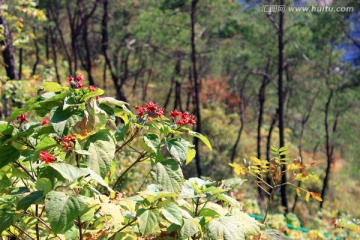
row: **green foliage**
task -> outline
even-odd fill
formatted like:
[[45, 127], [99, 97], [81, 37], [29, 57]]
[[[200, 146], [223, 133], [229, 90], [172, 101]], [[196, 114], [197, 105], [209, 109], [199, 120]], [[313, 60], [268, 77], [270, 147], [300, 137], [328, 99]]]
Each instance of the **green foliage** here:
[[[107, 97], [98, 97], [104, 92], [100, 90], [92, 91], [86, 88], [75, 89], [61, 86], [54, 83], [45, 83], [38, 96], [28, 100], [23, 108], [14, 110], [7, 123], [1, 123], [1, 169], [5, 174], [2, 181], [0, 211], [2, 219], [1, 230], [5, 232], [15, 231], [11, 226], [22, 227], [27, 235], [52, 236], [63, 236], [69, 239], [75, 239], [86, 232], [107, 238], [172, 236], [178, 239], [196, 238], [225, 239], [244, 239], [249, 236], [259, 234], [262, 225], [241, 211], [240, 204], [226, 193], [240, 186], [245, 181], [237, 178], [225, 180], [219, 183], [198, 178], [184, 179], [181, 166], [191, 162], [196, 153], [191, 142], [185, 139], [191, 136], [199, 138], [211, 150], [210, 141], [204, 136], [192, 131], [185, 126], [179, 126], [172, 120], [160, 115], [150, 120], [151, 110], [144, 116], [136, 116], [127, 109], [126, 103]], [[153, 181], [144, 191], [140, 190], [131, 196], [119, 195], [119, 185], [122, 189], [126, 173], [139, 164], [149, 167]], [[124, 155], [138, 157], [125, 169], [117, 169], [117, 157]], [[30, 111], [40, 114], [51, 121], [30, 122], [26, 116]], [[34, 221], [28, 223], [27, 216], [40, 219], [40, 222]], [[116, 118], [122, 119], [123, 123], [119, 126], [115, 125]], [[101, 232], [105, 225], [110, 226], [106, 232]]]

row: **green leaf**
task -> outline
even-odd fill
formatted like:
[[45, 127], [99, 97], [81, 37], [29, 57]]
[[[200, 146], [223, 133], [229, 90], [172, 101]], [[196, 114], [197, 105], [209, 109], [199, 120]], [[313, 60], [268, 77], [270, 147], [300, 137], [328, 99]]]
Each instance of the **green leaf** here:
[[150, 235], [158, 231], [159, 231], [159, 212], [156, 210], [150, 210], [140, 209], [138, 212], [138, 220], [139, 230], [142, 234], [144, 236]]
[[12, 225], [13, 221], [13, 214], [5, 212], [6, 211], [0, 211], [0, 220], [1, 218], [0, 225], [0, 235], [2, 235], [1, 233]]
[[154, 176], [155, 179], [158, 185], [159, 183], [163, 189], [163, 190], [171, 192], [179, 193], [181, 190], [183, 183], [184, 180], [182, 171], [179, 165], [175, 160], [171, 159], [160, 162], [159, 162], [155, 165]]
[[195, 158], [196, 154], [196, 150], [190, 148], [189, 147], [188, 152], [186, 156], [186, 165], [188, 164]]
[[56, 170], [57, 171], [66, 179], [72, 182], [81, 177], [86, 175], [88, 173], [84, 169], [78, 168], [69, 164], [65, 163], [49, 163], [49, 166]]
[[92, 92], [89, 92], [83, 95], [82, 100], [85, 101], [86, 101], [92, 97], [94, 97], [99, 96], [104, 94], [104, 91], [102, 89], [98, 88], [97, 87], [96, 91]]
[[148, 147], [156, 154], [160, 146], [161, 140], [159, 136], [157, 134], [149, 133], [142, 137], [143, 140]]
[[121, 101], [118, 100], [112, 97], [103, 97], [99, 99], [99, 104], [103, 103], [104, 104], [109, 104], [122, 107], [123, 106], [127, 105], [128, 103]]
[[246, 179], [237, 178], [234, 178], [230, 179], [226, 179], [222, 181], [222, 185], [224, 189], [228, 189], [231, 190], [237, 188], [243, 184], [246, 180]]
[[22, 198], [18, 203], [16, 209], [19, 210], [21, 209], [25, 211], [29, 208], [31, 204], [41, 202], [43, 199], [43, 191], [35, 191]]
[[53, 186], [52, 181], [51, 183], [50, 179], [46, 178], [38, 178], [36, 182], [35, 187], [37, 190], [41, 190], [43, 191], [43, 195], [45, 195], [52, 190]]
[[174, 138], [176, 139], [171, 139], [166, 141], [166, 145], [168, 150], [174, 158], [176, 160], [181, 164], [186, 161], [186, 158], [188, 150], [189, 142], [181, 138]]
[[177, 225], [182, 225], [183, 221], [183, 219], [179, 208], [174, 202], [170, 202], [165, 208], [162, 213], [164, 216], [168, 221]]
[[116, 147], [114, 142], [108, 131], [104, 130], [105, 131], [100, 131], [90, 136], [88, 140], [85, 145], [84, 149], [88, 151], [92, 155], [86, 155], [85, 161], [88, 167], [101, 176], [105, 176], [111, 166], [113, 158], [114, 159]]
[[198, 223], [193, 219], [184, 219], [184, 222], [181, 228], [180, 232], [180, 236], [184, 239], [192, 237], [194, 235], [199, 232], [199, 230]]
[[9, 145], [5, 145], [0, 147], [0, 169], [7, 165], [8, 164], [14, 162], [19, 159], [20, 156], [20, 152], [14, 147]]
[[245, 235], [242, 229], [241, 224], [239, 224], [239, 218], [235, 216], [222, 216], [224, 217], [216, 218], [213, 219], [209, 222], [208, 227], [209, 235], [210, 239], [215, 240], [219, 239], [230, 240], [245, 240]]
[[211, 151], [212, 151], [212, 147], [210, 141], [209, 142], [208, 138], [201, 134], [190, 130], [189, 129], [188, 134], [191, 136], [199, 138], [210, 150]]
[[77, 218], [84, 209], [86, 205], [84, 201], [80, 195], [69, 196], [62, 192], [51, 191], [46, 198], [45, 204], [47, 216], [49, 221], [52, 228], [55, 233], [61, 233], [65, 232], [70, 229], [73, 225], [73, 221]]
[[59, 84], [55, 82], [45, 82], [41, 85], [45, 88], [46, 91], [51, 92], [55, 92], [62, 91], [63, 89], [63, 87]]
[[52, 147], [56, 146], [57, 144], [56, 140], [53, 138], [48, 137], [43, 139], [38, 143], [38, 144], [35, 149], [35, 153], [40, 152], [38, 151], [43, 151]]
[[75, 125], [75, 123], [81, 121], [84, 117], [84, 113], [81, 111], [74, 111], [70, 109], [63, 110], [61, 107], [57, 107], [51, 114], [51, 119], [52, 125], [56, 133], [60, 135], [66, 135], [67, 131], [66, 127], [69, 127], [69, 123], [66, 122], [71, 122], [71, 126]]

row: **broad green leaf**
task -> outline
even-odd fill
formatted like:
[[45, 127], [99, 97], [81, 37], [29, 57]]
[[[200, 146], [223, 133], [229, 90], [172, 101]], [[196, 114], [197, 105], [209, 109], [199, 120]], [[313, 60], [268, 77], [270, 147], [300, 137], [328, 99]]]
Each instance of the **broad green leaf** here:
[[212, 151], [212, 147], [210, 141], [209, 142], [208, 138], [201, 134], [190, 130], [188, 132], [189, 135], [200, 139], [210, 150], [211, 151]]
[[69, 196], [62, 192], [50, 191], [46, 197], [45, 206], [46, 211], [48, 219], [52, 228], [55, 233], [61, 233], [65, 232], [70, 229], [73, 225], [73, 221], [79, 216], [84, 209], [86, 205], [84, 201], [80, 195]]
[[233, 189], [237, 188], [243, 184], [246, 180], [246, 179], [237, 178], [234, 178], [230, 179], [226, 179], [222, 181], [222, 184], [223, 188], [228, 189]]
[[43, 199], [43, 191], [39, 190], [41, 191], [35, 191], [29, 194], [20, 200], [17, 205], [16, 209], [19, 210], [21, 209], [25, 211], [29, 208], [31, 204], [41, 202]]
[[151, 133], [144, 135], [142, 138], [146, 145], [155, 153], [157, 153], [158, 150], [160, 145], [161, 141], [160, 137], [157, 134]]
[[234, 206], [240, 207], [240, 203], [235, 199], [225, 194], [219, 194], [217, 198], [220, 200], [222, 200]]
[[57, 171], [66, 179], [72, 182], [81, 177], [86, 175], [87, 173], [88, 172], [83, 169], [79, 168], [66, 163], [49, 163], [49, 166], [56, 170]]
[[196, 154], [196, 150], [190, 148], [189, 147], [188, 152], [186, 156], [186, 165], [188, 164], [195, 158]]
[[0, 147], [0, 169], [10, 163], [14, 162], [19, 159], [20, 156], [20, 152], [14, 147], [9, 145], [5, 145]]
[[97, 87], [96, 91], [92, 92], [89, 92], [83, 95], [82, 100], [85, 101], [86, 101], [92, 97], [94, 97], [99, 96], [104, 94], [104, 91], [102, 89], [98, 88]]
[[138, 220], [139, 230], [142, 234], [143, 236], [147, 236], [159, 231], [159, 212], [156, 210], [149, 210], [142, 209], [138, 211]]
[[51, 92], [55, 92], [62, 91], [63, 89], [63, 87], [59, 84], [55, 82], [44, 82], [42, 85], [46, 91]]
[[193, 219], [184, 219], [184, 221], [180, 231], [180, 235], [182, 238], [183, 239], [189, 238], [191, 237], [200, 231], [199, 226], [198, 228], [198, 223]]
[[176, 139], [171, 139], [166, 141], [166, 145], [168, 150], [174, 158], [176, 160], [181, 164], [186, 161], [186, 158], [188, 150], [189, 142], [181, 138], [174, 138]]
[[50, 179], [46, 178], [38, 178], [36, 182], [35, 187], [37, 190], [41, 190], [43, 191], [43, 195], [45, 195], [52, 190], [53, 186], [52, 181], [51, 183]]
[[38, 143], [38, 144], [35, 149], [35, 152], [43, 151], [52, 147], [56, 146], [57, 144], [56, 140], [53, 138], [48, 137], [43, 139]]
[[183, 219], [179, 208], [174, 202], [170, 202], [164, 209], [162, 213], [164, 216], [168, 221], [177, 225], [182, 225], [183, 221]]
[[[52, 125], [56, 133], [60, 135], [66, 135], [67, 131], [66, 127], [70, 127], [69, 126], [70, 123], [72, 127], [76, 122], [82, 121], [80, 120], [83, 119], [84, 115], [85, 114], [81, 111], [73, 111], [70, 109], [63, 110], [61, 107], [57, 107], [56, 109], [51, 112], [51, 119]], [[69, 119], [72, 118], [71, 120]]]
[[263, 225], [253, 218], [248, 215], [248, 214], [243, 212], [238, 208], [233, 208], [231, 212], [231, 215], [235, 216], [238, 218], [237, 222], [240, 226], [246, 237], [257, 235], [260, 233], [260, 227], [264, 226]]
[[213, 219], [209, 222], [208, 227], [209, 235], [210, 239], [215, 240], [219, 239], [230, 240], [245, 240], [245, 235], [242, 229], [241, 224], [239, 224], [239, 218], [234, 216], [221, 216], [223, 217]]
[[88, 167], [101, 176], [105, 176], [110, 169], [112, 162], [114, 158], [116, 149], [115, 144], [112, 138], [107, 130], [104, 130], [91, 135], [85, 145], [84, 149], [88, 151], [92, 155], [86, 155], [85, 160]]
[[2, 235], [1, 233], [13, 224], [13, 214], [5, 212], [6, 211], [0, 211], [0, 220], [1, 218], [0, 225], [0, 235]]
[[155, 169], [153, 174], [157, 184], [159, 184], [163, 189], [163, 190], [171, 192], [179, 193], [181, 190], [183, 183], [184, 180], [182, 171], [179, 165], [175, 160], [171, 159], [160, 162], [159, 162], [155, 165]]
[[104, 104], [109, 104], [122, 107], [123, 106], [127, 105], [128, 103], [121, 101], [118, 100], [112, 97], [103, 97], [99, 99], [99, 104], [103, 103]]

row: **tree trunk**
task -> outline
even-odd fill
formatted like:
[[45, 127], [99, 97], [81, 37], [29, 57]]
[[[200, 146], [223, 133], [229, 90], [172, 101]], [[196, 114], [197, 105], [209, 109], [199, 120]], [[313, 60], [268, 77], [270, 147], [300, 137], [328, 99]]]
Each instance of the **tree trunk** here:
[[[278, 41], [278, 111], [279, 117], [278, 115], [279, 125], [279, 147], [285, 146], [284, 128], [284, 115], [283, 111], [284, 107], [283, 90], [283, 68], [284, 60], [283, 62], [284, 50], [284, 39], [283, 41], [284, 33], [284, 12], [280, 11], [279, 14], [279, 18]], [[281, 191], [281, 203], [284, 208], [286, 213], [288, 212], [288, 204], [286, 192], [286, 185], [287, 179], [286, 174], [282, 174], [282, 183], [280, 191]], [[285, 0], [280, 0], [280, 5], [285, 5]], [[286, 165], [282, 165], [282, 171], [286, 171]], [[283, 155], [282, 158], [286, 156]]]
[[23, 48], [20, 48], [19, 51], [19, 74], [18, 78], [20, 81], [22, 77], [22, 73], [23, 57]]
[[57, 80], [57, 81], [60, 85], [60, 82], [61, 84], [60, 77], [57, 64], [57, 56], [56, 45], [56, 41], [54, 33], [52, 29], [50, 28], [49, 30], [51, 42], [52, 48], [52, 52], [54, 64]]
[[[32, 75], [35, 75], [36, 74], [37, 66], [40, 60], [40, 52], [39, 45], [37, 39], [35, 27], [34, 26], [33, 31], [35, 37], [34, 42], [35, 48], [36, 60], [33, 66], [32, 71]], [[46, 42], [46, 54], [48, 54], [48, 48], [47, 50], [48, 46]], [[46, 41], [48, 41], [47, 38]], [[47, 37], [47, 32], [46, 35]]]
[[[197, 69], [196, 58], [195, 28], [196, 16], [196, 8], [198, 1], [199, 0], [192, 0], [191, 5], [191, 10], [190, 14], [191, 20], [191, 54], [192, 68], [192, 72], [194, 83], [194, 89], [195, 93], [194, 100], [196, 121], [196, 132], [201, 133], [201, 121], [200, 104], [199, 93], [200, 89]], [[197, 173], [198, 177], [202, 176], [201, 161], [199, 147], [199, 140], [198, 138], [194, 138], [194, 144], [196, 152], [195, 160], [197, 171]]]
[[[6, 22], [2, 14], [2, 11], [0, 7], [0, 23], [3, 27], [3, 32], [4, 40], [0, 41], [0, 45], [3, 47], [2, 54], [4, 62], [6, 73], [8, 78], [12, 80], [18, 79], [18, 76], [16, 70], [16, 64], [14, 56], [14, 51], [13, 49], [11, 35]], [[0, 5], [2, 5], [4, 1], [0, 0]]]
[[[325, 131], [326, 147], [327, 165], [325, 177], [323, 181], [323, 186], [321, 194], [322, 201], [320, 203], [320, 209], [322, 209], [324, 205], [326, 193], [328, 186], [332, 161], [333, 153], [333, 149], [334, 149], [331, 143], [331, 139], [329, 127], [329, 111], [332, 98], [334, 93], [331, 89], [325, 106], [325, 117], [324, 121]], [[339, 114], [336, 114], [333, 127], [333, 134], [336, 130], [337, 122]]]

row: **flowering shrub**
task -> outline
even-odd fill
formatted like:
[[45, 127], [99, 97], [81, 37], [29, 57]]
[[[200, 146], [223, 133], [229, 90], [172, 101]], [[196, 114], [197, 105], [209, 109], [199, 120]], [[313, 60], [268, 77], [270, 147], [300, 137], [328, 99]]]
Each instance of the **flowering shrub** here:
[[[35, 98], [29, 99], [23, 108], [15, 109], [7, 122], [0, 122], [0, 220], [0, 231], [3, 236], [15, 236], [26, 239], [136, 239], [140, 237], [155, 239], [244, 239], [249, 236], [259, 234], [262, 225], [241, 211], [240, 204], [226, 193], [241, 185], [243, 180], [237, 178], [225, 180], [219, 183], [198, 178], [184, 179], [181, 165], [190, 163], [196, 155], [192, 143], [185, 139], [196, 137], [211, 149], [210, 143], [206, 137], [186, 127], [196, 123], [195, 117], [187, 112], [172, 111], [168, 119], [164, 110], [151, 101], [142, 106], [136, 106], [137, 114], [133, 114], [129, 109], [127, 103], [108, 97], [103, 97], [103, 90], [91, 86], [85, 87], [82, 76], [74, 78], [69, 76], [70, 88], [51, 82], [44, 83]], [[117, 191], [124, 188], [123, 182], [130, 170], [138, 165], [149, 166], [152, 179], [145, 187], [148, 175], [144, 174], [143, 184], [135, 195], [129, 196]], [[119, 168], [123, 155], [132, 160], [131, 164], [126, 168]], [[34, 115], [40, 118], [34, 120], [29, 116]], [[121, 119], [119, 125], [115, 124], [116, 119]]]

